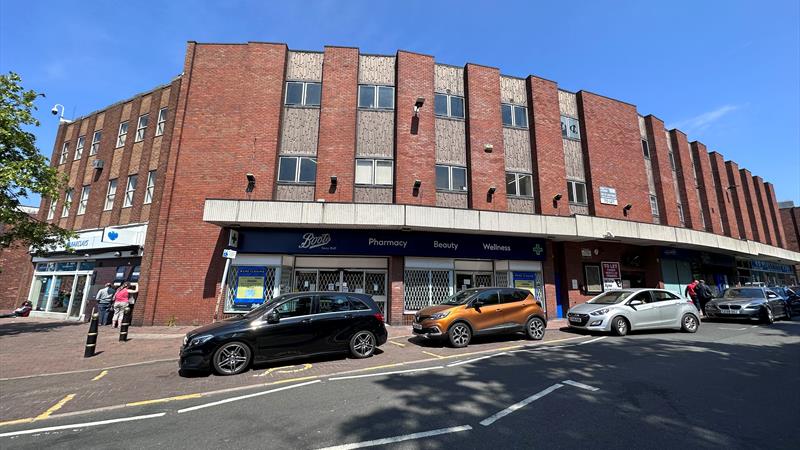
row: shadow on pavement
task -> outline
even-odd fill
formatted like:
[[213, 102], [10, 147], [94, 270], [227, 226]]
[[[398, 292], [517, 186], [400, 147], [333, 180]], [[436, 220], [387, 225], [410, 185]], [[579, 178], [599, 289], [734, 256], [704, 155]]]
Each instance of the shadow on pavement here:
[[86, 326], [86, 324], [82, 322], [72, 321], [60, 321], [56, 322], [20, 322], [0, 323], [0, 337], [16, 335], [27, 333], [33, 333], [54, 331], [66, 327], [77, 327]]

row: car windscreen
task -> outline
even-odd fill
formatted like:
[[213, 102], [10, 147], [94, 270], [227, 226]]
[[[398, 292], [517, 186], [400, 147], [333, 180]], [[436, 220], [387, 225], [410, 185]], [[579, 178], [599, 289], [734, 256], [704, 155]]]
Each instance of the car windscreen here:
[[594, 304], [614, 304], [619, 303], [624, 301], [634, 293], [630, 291], [608, 291], [591, 300], [587, 303]]
[[473, 296], [480, 291], [477, 289], [469, 289], [457, 293], [452, 296], [440, 304], [447, 305], [461, 305], [467, 303]]
[[765, 298], [764, 290], [757, 288], [732, 288], [726, 290], [721, 298], [729, 299], [750, 298]]

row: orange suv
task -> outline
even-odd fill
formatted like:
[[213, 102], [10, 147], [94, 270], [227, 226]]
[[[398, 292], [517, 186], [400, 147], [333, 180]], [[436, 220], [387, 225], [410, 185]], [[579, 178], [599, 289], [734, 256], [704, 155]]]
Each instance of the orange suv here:
[[523, 331], [529, 339], [538, 340], [543, 339], [546, 326], [545, 314], [540, 304], [528, 290], [508, 288], [477, 288], [460, 291], [441, 304], [425, 308], [416, 313], [412, 326], [414, 334], [429, 338], [446, 338], [453, 347], [466, 347], [474, 335]]

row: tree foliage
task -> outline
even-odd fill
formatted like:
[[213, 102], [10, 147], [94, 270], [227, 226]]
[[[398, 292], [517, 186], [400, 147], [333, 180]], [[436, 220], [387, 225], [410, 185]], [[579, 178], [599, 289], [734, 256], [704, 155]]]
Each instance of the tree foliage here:
[[63, 245], [74, 233], [52, 224], [40, 221], [20, 209], [21, 202], [33, 193], [38, 193], [43, 198], [57, 199], [66, 182], [66, 176], [61, 175], [36, 148], [34, 135], [23, 128], [39, 126], [39, 121], [32, 115], [36, 108], [34, 102], [40, 94], [23, 88], [19, 74], [11, 72], [0, 75], [0, 250], [15, 244], [33, 246], [36, 251], [55, 245]]

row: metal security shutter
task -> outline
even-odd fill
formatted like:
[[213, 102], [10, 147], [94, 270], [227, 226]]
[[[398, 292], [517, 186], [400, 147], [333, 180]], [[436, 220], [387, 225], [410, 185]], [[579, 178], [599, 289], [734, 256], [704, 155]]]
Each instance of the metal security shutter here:
[[407, 269], [404, 274], [404, 309], [407, 311], [416, 311], [433, 304], [437, 304], [442, 302], [452, 295], [452, 271], [443, 270]]

